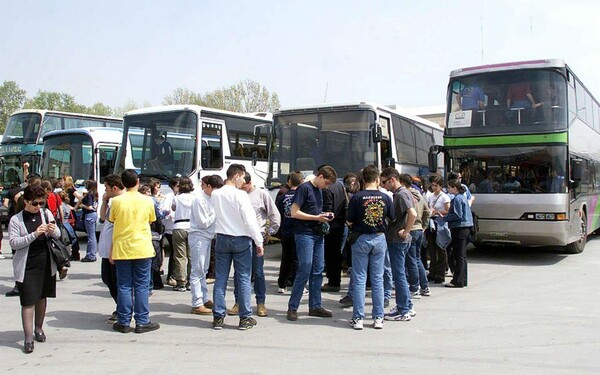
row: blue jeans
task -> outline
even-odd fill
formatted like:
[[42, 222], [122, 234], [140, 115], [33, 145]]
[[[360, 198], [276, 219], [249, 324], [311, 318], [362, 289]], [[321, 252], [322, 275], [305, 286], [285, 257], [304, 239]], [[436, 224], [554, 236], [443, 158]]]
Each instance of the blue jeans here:
[[296, 250], [298, 261], [298, 268], [291, 295], [288, 304], [288, 309], [295, 311], [298, 309], [307, 280], [309, 284], [309, 309], [320, 308], [322, 303], [321, 294], [321, 289], [323, 277], [322, 273], [324, 266], [324, 237], [320, 235], [307, 233], [295, 233]]
[[71, 225], [68, 221], [64, 221], [63, 224], [69, 235], [71, 242], [72, 251], [79, 251], [79, 247], [78, 238], [75, 232], [75, 231]]
[[86, 258], [91, 259], [96, 259], [97, 247], [96, 230], [97, 212], [93, 212], [91, 213], [87, 213], [84, 220], [87, 237], [87, 243]]
[[353, 318], [359, 318], [364, 319], [365, 315], [364, 309], [365, 305], [365, 293], [367, 273], [367, 268], [370, 275], [373, 307], [372, 312], [373, 319], [384, 316], [384, 297], [383, 286], [384, 260], [387, 247], [385, 236], [382, 234], [361, 234], [352, 246], [352, 279], [354, 280], [353, 295]]
[[407, 314], [412, 308], [412, 302], [410, 298], [410, 293], [405, 271], [406, 255], [410, 246], [410, 242], [401, 242], [397, 243], [388, 243], [388, 246], [392, 271], [396, 293], [396, 307], [401, 314]]
[[152, 258], [145, 259], [125, 260], [115, 260], [115, 264], [117, 279], [117, 287], [118, 291], [117, 298], [117, 315], [118, 323], [129, 327], [133, 312], [136, 325], [144, 325], [149, 323], [149, 288], [151, 273], [151, 266]]
[[[264, 257], [258, 257], [256, 251], [256, 247], [253, 243], [252, 248], [252, 276], [254, 279], [254, 291], [256, 299], [257, 304], [264, 304], [266, 299], [266, 283], [264, 273]], [[234, 288], [235, 300], [237, 304], [238, 298], [238, 288], [237, 279], [234, 278]]]
[[423, 238], [423, 230], [416, 230], [410, 232], [412, 238], [410, 247], [407, 254], [406, 263], [407, 278], [409, 283], [410, 292], [417, 292], [419, 288], [424, 289], [428, 288], [428, 283], [425, 269], [420, 259], [421, 249], [421, 245]]
[[252, 314], [250, 300], [251, 292], [250, 277], [252, 269], [252, 241], [250, 237], [241, 236], [236, 237], [217, 233], [215, 249], [215, 280], [213, 292], [213, 299], [214, 303], [213, 314], [214, 317], [225, 317], [226, 305], [225, 296], [231, 265], [233, 262], [234, 270], [234, 283], [237, 287], [237, 293], [240, 318], [248, 317]]
[[384, 273], [383, 277], [384, 287], [384, 300], [390, 300], [392, 293], [392, 286], [393, 282], [392, 271], [390, 260], [389, 247], [388, 249], [386, 245], [386, 249], [384, 263]]

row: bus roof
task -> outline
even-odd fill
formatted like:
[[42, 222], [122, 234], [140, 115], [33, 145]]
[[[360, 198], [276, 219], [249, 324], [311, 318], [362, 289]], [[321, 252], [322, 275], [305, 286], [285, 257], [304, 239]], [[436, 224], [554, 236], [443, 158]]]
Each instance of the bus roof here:
[[272, 116], [262, 116], [253, 114], [241, 113], [207, 107], [196, 105], [187, 104], [183, 105], [156, 106], [133, 110], [126, 113], [124, 117], [154, 113], [179, 111], [188, 110], [194, 111], [199, 113], [203, 112], [210, 112], [244, 118], [266, 121], [272, 121]]
[[37, 113], [41, 115], [52, 114], [56, 114], [81, 118], [88, 118], [108, 120], [122, 121], [122, 118], [107, 116], [102, 116], [90, 114], [75, 113], [58, 111], [53, 110], [35, 109], [22, 109], [24, 110], [19, 110], [12, 113], [11, 116], [19, 114], [28, 113]]
[[348, 103], [325, 103], [302, 106], [282, 108], [274, 111], [273, 116], [289, 114], [296, 114], [305, 112], [322, 111], [331, 111], [354, 110], [381, 110], [418, 122], [423, 125], [442, 131], [444, 130], [436, 123], [418, 116], [413, 112], [400, 109], [393, 109], [388, 106], [370, 102], [352, 102]]
[[510, 70], [528, 69], [551, 68], [565, 68], [566, 66], [564, 60], [558, 59], [544, 59], [542, 60], [537, 60], [514, 62], [501, 63], [463, 68], [454, 70], [450, 74], [450, 78], [464, 76], [474, 74]]
[[85, 135], [91, 137], [94, 144], [99, 142], [119, 144], [121, 143], [123, 130], [119, 128], [101, 127], [91, 127], [89, 128], [82, 128], [58, 130], [51, 131], [44, 135], [44, 141], [49, 138], [72, 135]]

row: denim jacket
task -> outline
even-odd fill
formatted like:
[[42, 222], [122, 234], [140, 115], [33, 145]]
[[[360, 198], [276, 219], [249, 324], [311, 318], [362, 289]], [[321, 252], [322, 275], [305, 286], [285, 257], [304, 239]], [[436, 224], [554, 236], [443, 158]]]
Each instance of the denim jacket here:
[[450, 229], [462, 227], [469, 227], [473, 226], [473, 222], [471, 210], [468, 204], [467, 199], [464, 194], [458, 194], [452, 199], [448, 213], [444, 219], [447, 222]]
[[437, 217], [434, 219], [434, 224], [433, 228], [435, 228], [436, 232], [436, 245], [441, 249], [446, 249], [451, 242], [451, 234], [447, 224], [442, 217]]

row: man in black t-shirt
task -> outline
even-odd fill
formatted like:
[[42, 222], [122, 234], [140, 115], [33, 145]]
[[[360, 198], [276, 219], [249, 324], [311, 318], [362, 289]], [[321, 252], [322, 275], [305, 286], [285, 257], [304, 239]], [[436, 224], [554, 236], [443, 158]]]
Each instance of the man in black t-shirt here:
[[332, 313], [322, 307], [321, 288], [323, 278], [322, 273], [324, 265], [324, 237], [327, 225], [334, 217], [333, 213], [324, 213], [322, 191], [336, 181], [337, 175], [334, 169], [329, 166], [321, 166], [313, 179], [300, 185], [297, 189], [291, 209], [291, 217], [296, 219], [294, 232], [295, 234], [296, 250], [298, 261], [298, 269], [288, 304], [287, 319], [291, 321], [297, 320], [297, 311], [306, 284], [310, 276], [309, 303], [309, 316], [332, 317]]

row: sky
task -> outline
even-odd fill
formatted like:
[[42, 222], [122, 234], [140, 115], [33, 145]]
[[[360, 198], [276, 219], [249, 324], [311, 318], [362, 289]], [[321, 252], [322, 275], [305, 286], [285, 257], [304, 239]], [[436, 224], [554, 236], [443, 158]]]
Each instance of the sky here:
[[458, 68], [504, 62], [552, 58], [564, 59], [596, 98], [600, 100], [600, 28], [598, 20], [600, 1], [559, 0], [478, 0], [314, 1], [216, 1], [192, 0], [148, 1], [4, 0], [0, 4], [0, 81], [13, 80], [32, 97], [39, 90], [65, 92], [74, 96], [77, 101], [88, 106], [98, 101], [116, 108], [130, 101], [158, 105], [178, 87], [202, 93], [231, 85], [246, 79], [257, 81], [279, 95], [282, 107], [329, 102], [369, 101], [408, 107], [444, 105], [449, 72]]

